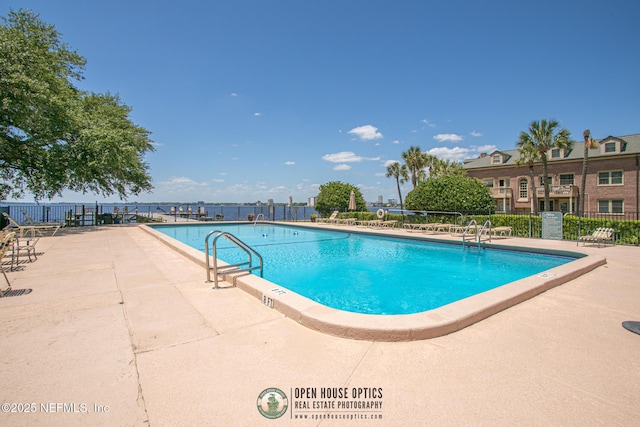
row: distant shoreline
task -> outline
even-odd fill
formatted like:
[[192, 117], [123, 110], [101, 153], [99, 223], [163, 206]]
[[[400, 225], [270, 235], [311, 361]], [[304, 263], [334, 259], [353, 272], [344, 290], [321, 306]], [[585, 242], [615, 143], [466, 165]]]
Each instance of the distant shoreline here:
[[[274, 206], [289, 206], [287, 202], [274, 203], [272, 204], [251, 202], [136, 202], [72, 202], [63, 201], [55, 202], [29, 202], [7, 201], [1, 201], [0, 205], [20, 205], [35, 206], [58, 205], [83, 205], [87, 206], [100, 205], [112, 205], [117, 206], [121, 205], [126, 206], [126, 205], [161, 206], [173, 205], [178, 206], [237, 206], [260, 207], [273, 205]], [[305, 203], [299, 202], [301, 203], [293, 203], [291, 207], [311, 207]]]

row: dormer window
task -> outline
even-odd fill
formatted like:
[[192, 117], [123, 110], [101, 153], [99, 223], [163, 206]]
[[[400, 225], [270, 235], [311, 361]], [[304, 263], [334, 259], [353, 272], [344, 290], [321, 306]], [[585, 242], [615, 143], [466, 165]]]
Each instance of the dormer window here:
[[549, 149], [548, 156], [549, 158], [554, 159], [559, 159], [567, 157], [571, 150], [567, 150], [563, 148], [554, 148], [550, 150]]
[[613, 137], [609, 137], [605, 139], [600, 143], [600, 153], [604, 155], [611, 154], [622, 153], [626, 151], [627, 142], [619, 138]]
[[490, 156], [491, 158], [490, 160], [492, 165], [503, 165], [509, 160], [511, 156], [509, 154], [498, 151], [494, 151]]

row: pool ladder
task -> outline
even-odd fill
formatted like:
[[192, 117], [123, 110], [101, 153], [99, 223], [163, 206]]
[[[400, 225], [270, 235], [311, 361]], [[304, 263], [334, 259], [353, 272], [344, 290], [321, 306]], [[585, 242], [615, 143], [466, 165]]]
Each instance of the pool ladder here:
[[489, 243], [491, 240], [491, 222], [488, 218], [483, 225], [479, 231], [476, 220], [472, 219], [469, 223], [464, 230], [462, 234], [462, 244], [464, 249], [467, 238], [468, 235], [473, 236], [477, 243], [479, 249], [481, 248], [482, 235], [488, 236]]
[[[218, 289], [219, 275], [223, 275], [239, 273], [244, 273], [233, 275], [233, 286], [236, 286], [236, 278], [249, 274], [258, 269], [261, 278], [263, 275], [263, 260], [260, 254], [231, 233], [225, 232], [218, 230], [213, 230], [206, 235], [205, 242], [205, 248], [207, 279], [206, 283], [211, 283], [211, 273], [213, 269], [214, 280], [215, 285], [213, 289]], [[223, 237], [247, 254], [247, 262], [226, 265], [219, 267], [217, 257], [217, 242], [220, 237]], [[212, 243], [212, 253], [211, 258], [213, 261], [213, 266], [211, 267], [209, 252], [209, 237], [215, 234]]]

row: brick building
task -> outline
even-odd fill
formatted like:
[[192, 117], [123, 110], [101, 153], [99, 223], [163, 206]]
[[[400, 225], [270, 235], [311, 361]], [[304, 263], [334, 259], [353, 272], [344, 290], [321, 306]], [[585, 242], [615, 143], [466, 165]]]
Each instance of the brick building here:
[[[598, 141], [598, 148], [589, 149], [586, 188], [584, 192], [586, 213], [623, 215], [627, 218], [638, 216], [639, 196], [640, 134], [618, 137], [610, 136]], [[538, 210], [542, 211], [544, 204], [544, 186], [542, 178], [542, 165], [540, 161], [534, 165], [535, 184], [531, 185], [528, 166], [515, 166], [520, 154], [517, 149], [483, 154], [478, 158], [465, 161], [464, 166], [468, 175], [480, 179], [491, 189], [497, 212], [531, 213], [533, 201], [532, 190], [536, 191], [539, 204]], [[553, 149], [547, 154], [550, 189], [550, 210], [572, 213], [577, 212], [581, 190], [583, 157], [584, 151], [582, 142], [575, 142], [572, 150]]]

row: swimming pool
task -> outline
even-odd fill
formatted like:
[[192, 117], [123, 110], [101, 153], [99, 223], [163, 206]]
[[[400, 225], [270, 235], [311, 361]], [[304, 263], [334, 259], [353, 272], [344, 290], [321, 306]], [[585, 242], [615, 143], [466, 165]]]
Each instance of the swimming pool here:
[[[204, 237], [213, 229], [231, 233], [260, 253], [264, 260], [264, 278], [323, 305], [347, 312], [382, 315], [393, 315], [426, 312], [570, 262], [577, 257], [529, 253], [510, 250], [482, 249], [472, 246], [462, 247], [458, 245], [428, 242], [420, 240], [365, 235], [358, 233], [269, 224], [233, 224], [177, 225], [156, 227], [161, 232], [204, 253]], [[245, 261], [247, 256], [225, 240], [219, 238], [216, 257], [228, 263]]]

